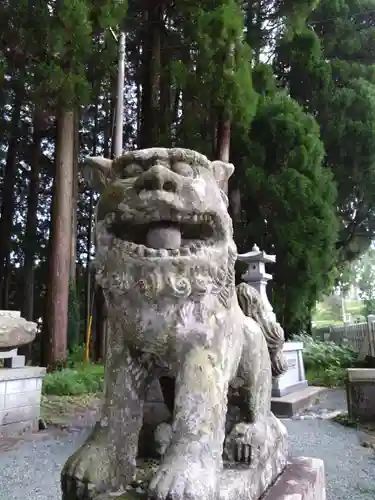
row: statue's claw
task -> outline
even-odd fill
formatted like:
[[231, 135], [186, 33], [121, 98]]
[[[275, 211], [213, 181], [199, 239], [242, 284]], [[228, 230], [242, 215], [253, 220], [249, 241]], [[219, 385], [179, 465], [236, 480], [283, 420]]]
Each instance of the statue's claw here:
[[[111, 458], [110, 447], [108, 441], [108, 434], [107, 428], [104, 428], [97, 424], [89, 439], [70, 457], [64, 466], [61, 476], [62, 500], [93, 500], [98, 495], [105, 492], [116, 491], [118, 488], [118, 477], [116, 477], [116, 469]], [[122, 467], [129, 473], [130, 467], [130, 463], [128, 468]]]
[[228, 460], [248, 464], [252, 466], [267, 459], [276, 449], [279, 442], [282, 447], [287, 435], [284, 425], [271, 413], [269, 416], [255, 423], [241, 423], [237, 424], [226, 439], [225, 448], [225, 458]]

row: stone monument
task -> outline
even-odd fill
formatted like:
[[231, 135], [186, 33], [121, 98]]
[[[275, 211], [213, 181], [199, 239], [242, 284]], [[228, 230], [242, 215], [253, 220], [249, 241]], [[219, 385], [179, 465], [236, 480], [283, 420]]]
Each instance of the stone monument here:
[[[96, 277], [103, 289], [107, 301], [108, 321], [104, 402], [101, 417], [87, 441], [66, 461], [61, 478], [63, 500], [84, 500], [134, 497], [139, 493], [130, 491], [137, 472], [138, 444], [142, 427], [145, 393], [151, 383], [166, 374], [175, 380], [172, 421], [161, 424], [158, 429], [160, 461], [147, 482], [143, 496], [163, 500], [258, 500], [262, 495], [265, 500], [294, 498], [324, 500], [324, 469], [321, 461], [300, 459], [288, 462], [286, 427], [270, 412], [272, 375], [284, 371], [282, 330], [266, 312], [258, 292], [244, 282], [235, 288], [234, 267], [237, 256], [231, 220], [228, 214], [227, 182], [234, 169], [233, 165], [211, 160], [191, 150], [154, 148], [128, 152], [118, 159], [89, 158], [86, 178], [92, 187], [100, 192], [96, 216]], [[228, 409], [231, 404], [237, 408], [228, 421]]]
[[[280, 397], [298, 391], [307, 387], [308, 383], [305, 377], [305, 372], [303, 358], [303, 342], [285, 342], [283, 346], [283, 352], [287, 370], [283, 373], [273, 378], [272, 387], [272, 396], [279, 398]], [[272, 275], [267, 273], [265, 267], [267, 263], [276, 263], [276, 255], [269, 255], [265, 252], [260, 250], [258, 246], [254, 245], [251, 251], [237, 256], [238, 260], [244, 262], [248, 265], [247, 271], [242, 275], [242, 279], [258, 291], [262, 300], [265, 310], [276, 323], [276, 318], [272, 306], [269, 301], [266, 288], [268, 281], [272, 280]]]
[[25, 357], [18, 355], [17, 348], [33, 341], [37, 330], [37, 324], [26, 320], [21, 317], [19, 311], [2, 311], [0, 313], [0, 357], [3, 361], [3, 365], [0, 369], [0, 437], [8, 437], [28, 430], [33, 431], [38, 430], [38, 423], [40, 415], [40, 405], [42, 382], [45, 372], [45, 368], [25, 366]]

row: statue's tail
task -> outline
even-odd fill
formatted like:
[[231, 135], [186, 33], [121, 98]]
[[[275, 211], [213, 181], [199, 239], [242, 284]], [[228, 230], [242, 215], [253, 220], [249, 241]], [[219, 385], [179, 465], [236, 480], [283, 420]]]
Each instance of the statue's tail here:
[[284, 336], [284, 332], [281, 326], [272, 315], [268, 314], [264, 306], [260, 295], [255, 288], [245, 283], [240, 283], [236, 288], [237, 297], [240, 306], [246, 316], [250, 317], [259, 324], [266, 340], [271, 361], [272, 373], [273, 377], [278, 377], [287, 371], [287, 364], [283, 354]]

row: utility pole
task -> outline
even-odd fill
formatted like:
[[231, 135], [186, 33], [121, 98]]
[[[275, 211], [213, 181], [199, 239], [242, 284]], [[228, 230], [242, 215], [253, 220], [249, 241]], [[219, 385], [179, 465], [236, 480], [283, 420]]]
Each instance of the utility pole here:
[[[118, 68], [116, 90], [116, 99], [114, 133], [112, 149], [112, 156], [115, 158], [121, 156], [123, 148], [124, 97], [125, 59], [125, 51], [126, 41], [125, 34], [122, 30], [119, 36], [116, 35], [112, 28], [109, 28], [112, 36], [118, 44]], [[90, 210], [90, 225], [88, 235], [88, 246], [87, 267], [86, 271], [87, 275], [87, 289], [86, 296], [87, 320], [86, 329], [87, 335], [86, 339], [85, 360], [89, 361], [89, 353], [91, 337], [92, 319], [92, 309], [94, 305], [94, 300], [96, 297], [96, 315], [100, 317], [96, 324], [101, 323], [103, 333], [105, 336], [105, 322], [103, 322], [103, 293], [99, 286], [91, 299], [91, 285], [90, 262], [90, 257], [89, 250], [91, 246], [92, 230], [92, 216]], [[90, 208], [92, 208], [92, 193], [90, 199]], [[95, 331], [98, 336], [98, 325]]]
[[115, 131], [114, 138], [113, 155], [115, 158], [121, 156], [123, 148], [123, 132], [124, 110], [123, 100], [125, 72], [125, 47], [126, 41], [124, 32], [120, 32], [119, 38], [110, 27], [111, 34], [118, 43], [118, 63], [117, 86], [117, 94], [115, 114]]

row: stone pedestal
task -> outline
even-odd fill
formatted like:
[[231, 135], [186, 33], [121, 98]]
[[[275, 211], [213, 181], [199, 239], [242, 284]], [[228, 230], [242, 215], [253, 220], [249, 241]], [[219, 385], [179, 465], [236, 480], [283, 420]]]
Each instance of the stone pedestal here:
[[273, 379], [272, 394], [273, 397], [281, 397], [293, 392], [306, 388], [309, 384], [305, 378], [305, 372], [302, 353], [303, 353], [303, 344], [300, 342], [285, 342], [283, 349], [284, 355], [288, 365], [288, 371], [280, 377]]
[[38, 423], [40, 415], [40, 409], [42, 382], [46, 372], [46, 368], [34, 367], [24, 367], [22, 368], [0, 369], [0, 437], [6, 437], [18, 434], [28, 430], [34, 431], [38, 430]]
[[326, 500], [325, 474], [324, 469], [324, 463], [321, 459], [300, 457], [291, 459], [288, 463], [286, 468], [271, 488], [266, 493], [261, 500]]
[[[324, 464], [322, 460], [314, 458], [299, 457], [290, 459], [285, 468], [273, 485], [261, 496], [261, 500], [326, 500], [326, 494]], [[254, 496], [254, 487], [248, 487], [245, 477], [246, 473], [236, 475], [236, 479], [233, 482], [233, 477], [226, 477], [230, 481], [226, 486], [221, 486], [218, 494], [217, 499], [228, 498], [235, 500], [258, 500], [259, 496]], [[121, 493], [110, 495], [100, 495], [93, 500], [147, 500], [147, 493], [141, 488], [136, 488]], [[263, 481], [260, 477], [258, 481]], [[245, 482], [241, 481], [245, 478]]]
[[375, 369], [352, 368], [347, 370], [348, 374], [347, 383], [347, 394], [348, 414], [350, 419], [364, 422], [375, 421]]

